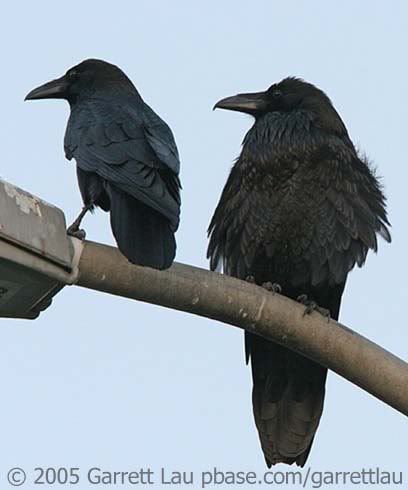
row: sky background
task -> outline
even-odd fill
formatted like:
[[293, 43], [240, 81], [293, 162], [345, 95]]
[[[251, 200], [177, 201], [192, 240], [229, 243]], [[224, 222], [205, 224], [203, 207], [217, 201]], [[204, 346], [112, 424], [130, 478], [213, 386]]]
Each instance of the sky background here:
[[[22, 102], [28, 90], [59, 75], [85, 58], [98, 57], [119, 65], [134, 82], [144, 98], [173, 129], [182, 160], [182, 221], [178, 235], [177, 261], [206, 267], [206, 228], [243, 137], [253, 121], [247, 115], [211, 110], [218, 99], [239, 92], [263, 90], [287, 75], [301, 76], [327, 92], [346, 124], [355, 145], [364, 150], [377, 167], [388, 197], [393, 240], [391, 246], [381, 241], [378, 255], [370, 254], [363, 270], [352, 271], [343, 300], [341, 321], [406, 360], [408, 356], [406, 324], [408, 227], [407, 222], [407, 86], [408, 4], [404, 1], [250, 1], [119, 1], [115, 2], [71, 0], [68, 4], [53, 1], [7, 2], [2, 6], [0, 99], [1, 109], [2, 178], [62, 208], [70, 223], [81, 207], [74, 165], [64, 159], [63, 140], [69, 106], [61, 101]], [[0, 320], [0, 487], [6, 489], [5, 471], [19, 465], [30, 473], [33, 467], [81, 466], [83, 477], [80, 489], [86, 489], [85, 474], [94, 465], [107, 470], [126, 471], [142, 467], [197, 472], [210, 469], [266, 471], [252, 417], [250, 371], [244, 364], [242, 331], [205, 319], [75, 287], [66, 287], [54, 300], [53, 305], [35, 321]], [[363, 467], [402, 472], [408, 483], [407, 449], [408, 423], [403, 416], [331, 372], [328, 380], [325, 411], [307, 464], [315, 471], [353, 471]], [[84, 220], [88, 239], [113, 244], [107, 215], [100, 211]], [[281, 466], [274, 469], [286, 471], [296, 468]], [[36, 488], [28, 482], [24, 488]]]

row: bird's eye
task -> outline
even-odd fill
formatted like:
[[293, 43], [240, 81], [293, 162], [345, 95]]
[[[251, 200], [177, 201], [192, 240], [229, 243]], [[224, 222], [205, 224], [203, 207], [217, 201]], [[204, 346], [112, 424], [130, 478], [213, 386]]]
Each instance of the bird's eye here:
[[273, 98], [277, 99], [283, 96], [282, 92], [280, 90], [274, 90], [272, 94]]
[[78, 74], [76, 70], [72, 70], [68, 72], [68, 77], [71, 78], [75, 78], [77, 75]]

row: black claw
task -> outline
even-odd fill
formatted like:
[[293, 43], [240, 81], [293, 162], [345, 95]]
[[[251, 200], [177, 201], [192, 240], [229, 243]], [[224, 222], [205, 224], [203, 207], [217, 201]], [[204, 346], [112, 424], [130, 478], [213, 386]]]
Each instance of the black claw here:
[[86, 204], [82, 209], [80, 213], [73, 223], [67, 228], [67, 234], [71, 236], [75, 237], [81, 240], [85, 239], [86, 235], [85, 231], [83, 229], [79, 229], [79, 227], [84, 217], [88, 211], [92, 211], [94, 205], [90, 204]]
[[327, 309], [319, 307], [319, 312], [323, 317], [327, 318], [327, 322], [329, 322], [331, 318], [330, 311]]
[[72, 226], [70, 226], [67, 230], [67, 235], [72, 236], [81, 240], [85, 240], [86, 236], [86, 234], [85, 230], [81, 229], [78, 229], [78, 227]]
[[305, 309], [303, 315], [304, 316], [311, 314], [312, 312], [317, 310], [318, 306], [316, 302], [312, 301], [307, 301], [309, 302], [305, 303]]
[[327, 309], [319, 306], [315, 301], [311, 300], [309, 300], [308, 296], [306, 294], [302, 294], [297, 297], [297, 301], [306, 306], [303, 315], [304, 316], [308, 315], [315, 311], [319, 313], [324, 317], [328, 319], [329, 322], [330, 318], [330, 311]]
[[298, 302], [305, 305], [309, 300], [308, 301], [308, 296], [306, 294], [302, 294], [298, 296], [296, 300]]
[[262, 287], [271, 292], [274, 294], [277, 293], [277, 294], [281, 294], [282, 290], [282, 287], [277, 283], [272, 283], [269, 281], [262, 284]]

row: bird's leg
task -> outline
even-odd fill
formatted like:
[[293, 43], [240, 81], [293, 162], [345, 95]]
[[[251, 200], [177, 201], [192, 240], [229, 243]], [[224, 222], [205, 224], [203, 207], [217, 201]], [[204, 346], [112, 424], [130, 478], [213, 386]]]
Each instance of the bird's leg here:
[[80, 213], [73, 223], [67, 228], [67, 234], [74, 237], [84, 240], [86, 236], [85, 230], [81, 229], [79, 229], [80, 223], [81, 225], [82, 220], [87, 212], [92, 209], [92, 205], [88, 204], [83, 207]]
[[305, 306], [305, 310], [304, 311], [303, 316], [310, 314], [314, 311], [316, 311], [326, 318], [329, 322], [330, 318], [330, 312], [328, 309], [321, 307], [314, 301], [309, 299], [307, 295], [308, 294], [301, 294], [301, 295], [297, 297], [297, 301], [304, 305]]
[[269, 281], [264, 283], [263, 282], [262, 287], [265, 289], [271, 292], [273, 293], [271, 294], [280, 294], [282, 293], [282, 289], [281, 285], [277, 283], [273, 283]]

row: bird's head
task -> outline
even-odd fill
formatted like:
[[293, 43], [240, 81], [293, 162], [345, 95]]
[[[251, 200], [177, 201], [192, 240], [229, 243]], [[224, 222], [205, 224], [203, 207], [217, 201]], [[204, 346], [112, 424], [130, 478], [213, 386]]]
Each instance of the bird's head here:
[[289, 77], [284, 79], [280, 82], [272, 85], [266, 91], [253, 93], [244, 93], [222, 99], [215, 104], [214, 109], [218, 108], [241, 112], [249, 114], [253, 116], [257, 119], [268, 113], [277, 112], [286, 113], [301, 110], [310, 111], [314, 113], [317, 119], [322, 126], [329, 127], [337, 132], [344, 132], [346, 129], [340, 117], [336, 111], [327, 95], [317, 87], [298, 78]]
[[33, 100], [50, 98], [67, 100], [70, 104], [74, 104], [79, 98], [89, 96], [99, 91], [125, 91], [136, 94], [138, 94], [133, 84], [121, 69], [114, 65], [101, 60], [93, 59], [88, 59], [71, 68], [61, 77], [46, 83], [30, 91], [25, 98], [25, 100]]

